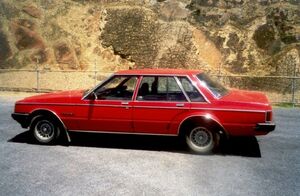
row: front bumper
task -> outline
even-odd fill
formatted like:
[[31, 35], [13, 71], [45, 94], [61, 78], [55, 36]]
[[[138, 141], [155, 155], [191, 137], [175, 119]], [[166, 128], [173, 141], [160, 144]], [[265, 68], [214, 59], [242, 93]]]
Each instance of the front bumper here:
[[275, 123], [258, 123], [255, 128], [256, 131], [265, 132], [269, 132], [274, 131], [276, 126]]
[[20, 123], [22, 128], [27, 128], [29, 125], [29, 114], [17, 113], [12, 113], [11, 115], [13, 119], [17, 121], [19, 123]]

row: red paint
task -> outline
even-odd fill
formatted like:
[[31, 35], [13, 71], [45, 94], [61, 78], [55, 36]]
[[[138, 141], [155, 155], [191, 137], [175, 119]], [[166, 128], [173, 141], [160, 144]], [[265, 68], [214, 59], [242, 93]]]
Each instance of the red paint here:
[[[101, 100], [83, 99], [84, 90], [68, 91], [51, 93], [29, 97], [16, 102], [15, 109], [15, 113], [23, 113], [30, 114], [37, 110], [47, 110], [55, 113], [62, 121], [69, 131], [79, 130], [84, 131], [124, 132], [139, 133], [177, 135], [180, 126], [182, 122], [190, 117], [195, 116], [206, 117], [206, 121], [214, 121], [222, 126], [227, 134], [232, 135], [263, 135], [268, 133], [268, 131], [255, 131], [255, 126], [259, 123], [266, 123], [266, 113], [273, 110], [265, 95], [259, 92], [255, 92], [236, 90], [229, 90], [228, 94], [218, 99], [197, 79], [196, 75], [202, 71], [192, 70], [148, 69], [146, 70], [133, 70], [119, 71], [114, 75], [135, 75], [139, 77], [132, 99], [128, 101], [114, 100]], [[189, 102], [153, 101], [137, 101], [137, 92], [143, 75], [186, 76], [196, 85], [198, 89], [207, 100], [207, 102]], [[180, 108], [177, 104], [183, 104]]]

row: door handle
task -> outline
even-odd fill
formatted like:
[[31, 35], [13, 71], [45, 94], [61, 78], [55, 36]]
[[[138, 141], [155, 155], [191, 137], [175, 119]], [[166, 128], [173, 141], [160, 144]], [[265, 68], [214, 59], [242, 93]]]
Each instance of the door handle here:
[[127, 102], [121, 102], [121, 105], [129, 105], [129, 103]]
[[184, 107], [184, 104], [182, 103], [178, 103], [177, 102], [176, 107]]

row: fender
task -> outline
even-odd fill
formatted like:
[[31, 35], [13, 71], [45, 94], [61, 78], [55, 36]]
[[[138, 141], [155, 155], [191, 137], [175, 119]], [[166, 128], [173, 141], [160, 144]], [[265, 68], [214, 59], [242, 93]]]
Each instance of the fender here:
[[[60, 122], [63, 127], [64, 130], [67, 137], [68, 142], [71, 142], [71, 139], [69, 135], [67, 127], [65, 125], [61, 119], [56, 113], [57, 112], [52, 111], [48, 109], [42, 108], [37, 108], [39, 109], [35, 109], [30, 112], [30, 116], [31, 115], [35, 112], [48, 112], [55, 116], [58, 121]], [[35, 118], [36, 117], [32, 118], [31, 122], [30, 122], [29, 126], [30, 128], [33, 121]]]
[[177, 135], [179, 135], [180, 129], [183, 123], [188, 119], [194, 117], [203, 117], [201, 118], [206, 119], [209, 121], [207, 122], [212, 121], [221, 127], [223, 132], [228, 136], [228, 132], [226, 130], [220, 122], [221, 122], [216, 116], [208, 112], [202, 111], [204, 112], [195, 112], [186, 116], [182, 116], [180, 120], [178, 121], [180, 122], [177, 128]]

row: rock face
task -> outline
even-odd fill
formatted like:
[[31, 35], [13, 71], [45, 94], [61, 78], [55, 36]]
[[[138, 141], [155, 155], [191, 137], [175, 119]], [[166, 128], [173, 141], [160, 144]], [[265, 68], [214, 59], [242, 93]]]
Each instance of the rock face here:
[[60, 42], [55, 45], [54, 48], [55, 53], [56, 61], [61, 64], [67, 64], [70, 68], [74, 69], [78, 69], [79, 67], [79, 65], [75, 51], [71, 46], [64, 42]]
[[5, 61], [9, 56], [10, 58], [11, 52], [11, 50], [9, 46], [8, 42], [4, 33], [0, 31], [0, 44], [1, 42], [0, 47], [0, 65], [2, 62], [6, 62]]
[[120, 55], [121, 57], [137, 63], [142, 67], [152, 67], [155, 63], [155, 57], [157, 56], [159, 43], [158, 40], [158, 31], [159, 26], [156, 22], [157, 18], [155, 14], [150, 10], [145, 9], [136, 7], [123, 9], [122, 7], [118, 8], [107, 9], [106, 22], [100, 37], [102, 46], [105, 47], [112, 47], [115, 54]]
[[41, 10], [39, 10], [36, 6], [32, 5], [26, 5], [23, 9], [24, 12], [33, 17], [37, 18], [41, 18], [42, 14]]
[[[81, 0], [38, 0], [33, 5], [31, 0], [1, 0], [0, 5], [0, 68], [26, 68], [35, 67], [37, 61], [42, 69], [45, 66], [52, 69], [92, 70], [96, 68], [105, 71], [112, 71], [131, 68], [155, 68], [159, 67], [201, 69], [214, 73], [233, 74], [266, 75], [299, 75], [300, 27], [299, 0], [262, 0], [258, 1], [244, 0], [137, 0], [91, 0], [87, 1]], [[256, 85], [254, 80], [250, 85]]]
[[19, 50], [23, 50], [35, 48], [43, 48], [45, 47], [42, 39], [38, 34], [39, 33], [35, 32], [34, 25], [35, 24], [30, 21], [26, 20], [20, 20], [16, 23], [13, 22], [11, 26], [12, 31], [15, 38], [15, 45], [18, 49]]

